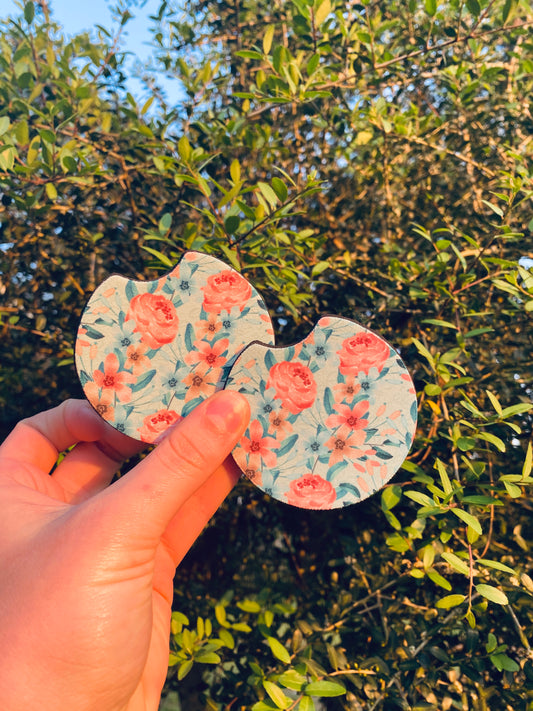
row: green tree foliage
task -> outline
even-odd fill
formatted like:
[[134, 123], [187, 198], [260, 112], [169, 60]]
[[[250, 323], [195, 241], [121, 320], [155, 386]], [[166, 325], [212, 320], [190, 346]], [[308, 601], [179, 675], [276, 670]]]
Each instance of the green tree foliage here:
[[[252, 0], [197, 1], [185, 7], [163, 0], [153, 21], [154, 58], [145, 72], [148, 101], [137, 102], [126, 90], [120, 33], [133, 9], [126, 1], [117, 8], [117, 32], [65, 39], [49, 17], [46, 3], [25, 3], [3, 26], [0, 42], [1, 341], [0, 399], [4, 429], [25, 413], [79, 392], [71, 358], [77, 320], [92, 289], [112, 271], [143, 279], [170, 268], [188, 248], [216, 254], [244, 272], [262, 292], [276, 320], [278, 343], [287, 344], [304, 336], [321, 313], [349, 316], [381, 333], [399, 350], [414, 376], [419, 398], [419, 431], [408, 461], [384, 491], [363, 504], [338, 512], [300, 512], [258, 494], [247, 481], [239, 485], [177, 574], [166, 708], [211, 709], [364, 709], [531, 709], [533, 681], [532, 478], [533, 272], [521, 258], [532, 255], [533, 12], [525, 0], [414, 1]], [[175, 95], [159, 86], [162, 75], [175, 84]]]

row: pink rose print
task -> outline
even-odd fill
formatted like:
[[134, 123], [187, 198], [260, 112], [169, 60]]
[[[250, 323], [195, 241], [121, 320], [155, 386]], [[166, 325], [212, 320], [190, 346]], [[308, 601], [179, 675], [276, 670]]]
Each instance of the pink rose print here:
[[130, 402], [132, 394], [131, 390], [127, 383], [135, 382], [135, 378], [132, 374], [124, 372], [119, 372], [119, 363], [118, 358], [115, 353], [109, 353], [104, 360], [104, 372], [96, 369], [93, 373], [93, 379], [95, 384], [102, 389], [102, 392], [109, 391], [115, 394], [121, 402]]
[[283, 361], [275, 364], [270, 370], [266, 388], [275, 388], [276, 393], [275, 397], [281, 400], [282, 407], [286, 409], [292, 414], [298, 414], [303, 410], [313, 405], [317, 392], [317, 386], [312, 373], [308, 367], [296, 362]]
[[271, 467], [275, 466], [277, 459], [277, 455], [270, 449], [279, 447], [279, 442], [274, 438], [268, 436], [264, 437], [263, 429], [261, 424], [257, 419], [252, 421], [249, 427], [249, 437], [243, 437], [240, 443], [241, 447], [249, 456], [248, 460], [250, 469], [259, 469], [261, 465], [261, 458], [267, 466]]
[[126, 320], [134, 319], [136, 325], [134, 331], [140, 333], [142, 341], [151, 349], [159, 349], [162, 345], [172, 342], [177, 335], [179, 322], [175, 307], [170, 300], [160, 294], [145, 293], [136, 295], [130, 302]]
[[202, 288], [204, 294], [203, 307], [206, 312], [210, 312], [219, 313], [224, 310], [230, 311], [234, 306], [238, 306], [241, 312], [252, 294], [251, 286], [245, 279], [233, 270], [228, 269], [208, 277], [206, 286]]
[[300, 478], [290, 482], [290, 489], [285, 495], [289, 504], [303, 508], [312, 509], [329, 509], [336, 498], [336, 492], [332, 484], [317, 474], [308, 473]]
[[353, 375], [361, 371], [367, 374], [371, 367], [376, 367], [379, 372], [390, 355], [390, 348], [384, 340], [372, 333], [364, 332], [344, 340], [341, 349], [337, 353], [340, 359], [340, 372], [344, 375]]
[[154, 444], [169, 427], [183, 418], [174, 411], [166, 409], [162, 409], [155, 413], [147, 416], [143, 420], [143, 425], [138, 430], [141, 441]]

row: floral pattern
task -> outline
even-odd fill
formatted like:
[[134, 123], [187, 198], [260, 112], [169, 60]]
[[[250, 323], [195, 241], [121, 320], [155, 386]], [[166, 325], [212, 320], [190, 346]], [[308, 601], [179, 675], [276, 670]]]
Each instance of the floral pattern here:
[[287, 348], [272, 348], [256, 342], [245, 349], [233, 365], [225, 387], [237, 390], [248, 396], [252, 411], [251, 423], [232, 455], [247, 477], [267, 493], [288, 504], [309, 509], [333, 509], [359, 502], [383, 486], [403, 463], [413, 440], [417, 417], [417, 401], [412, 381], [401, 359], [386, 341], [353, 321], [333, 316], [321, 319], [305, 340]]
[[77, 369], [86, 397], [106, 421], [131, 437], [150, 443], [157, 442], [168, 428], [191, 411], [204, 399], [222, 387], [233, 362], [244, 346], [255, 340], [274, 344], [273, 327], [263, 300], [245, 278], [215, 257], [189, 251], [170, 273], [152, 282], [137, 282], [117, 275], [109, 278], [94, 292], [82, 316], [75, 348]]

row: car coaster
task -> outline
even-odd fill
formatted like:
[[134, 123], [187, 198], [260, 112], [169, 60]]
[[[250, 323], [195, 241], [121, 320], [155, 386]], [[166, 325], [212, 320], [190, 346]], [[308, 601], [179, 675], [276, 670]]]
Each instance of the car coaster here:
[[225, 387], [245, 394], [250, 402], [252, 414], [249, 426], [232, 454], [245, 475], [259, 488], [280, 501], [305, 509], [335, 509], [359, 502], [383, 486], [401, 466], [413, 441], [417, 417], [417, 401], [411, 378], [398, 354], [384, 339], [350, 319], [328, 316], [322, 318], [303, 341], [289, 347], [273, 347], [263, 343], [250, 344], [238, 357], [231, 369]]
[[223, 387], [228, 371], [239, 352], [254, 339], [274, 343], [273, 327], [264, 302], [252, 285], [236, 271], [214, 257], [196, 252], [187, 252], [177, 266], [165, 276], [149, 282], [134, 281], [118, 275], [111, 276], [96, 289], [83, 312], [76, 339], [75, 360], [80, 381], [86, 397], [100, 415], [115, 428], [133, 438], [150, 443], [157, 442], [168, 427], [183, 417], [207, 397]]

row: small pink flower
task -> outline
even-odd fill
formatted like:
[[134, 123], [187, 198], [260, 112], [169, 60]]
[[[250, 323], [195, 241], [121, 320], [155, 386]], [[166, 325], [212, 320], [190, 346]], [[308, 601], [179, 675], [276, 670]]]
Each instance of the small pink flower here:
[[151, 363], [150, 359], [144, 355], [148, 349], [146, 345], [142, 343], [132, 344], [127, 348], [126, 354], [127, 358], [124, 365], [125, 369], [131, 369], [134, 376], [137, 376], [150, 367]]
[[227, 362], [227, 358], [222, 354], [228, 351], [229, 343], [229, 339], [221, 339], [213, 344], [203, 341], [196, 342], [195, 345], [196, 350], [191, 352], [186, 356], [185, 361], [190, 365], [194, 365], [200, 363], [204, 363], [210, 368], [220, 368]]
[[330, 467], [337, 463], [346, 459], [350, 461], [354, 461], [368, 455], [375, 454], [375, 450], [364, 445], [365, 435], [365, 431], [361, 430], [352, 430], [348, 433], [345, 431], [340, 431], [332, 436], [325, 444], [331, 451], [329, 462]]
[[109, 353], [104, 360], [104, 372], [96, 369], [93, 373], [93, 379], [97, 386], [104, 391], [109, 391], [115, 394], [121, 402], [130, 402], [132, 394], [131, 389], [126, 384], [135, 382], [135, 378], [131, 373], [119, 372], [119, 361], [115, 353]]
[[190, 372], [181, 382], [188, 387], [185, 400], [187, 402], [198, 397], [205, 398], [214, 393], [216, 388], [219, 370], [212, 371], [208, 368], [205, 363], [200, 363], [197, 368]]
[[87, 398], [97, 412], [107, 421], [114, 421], [114, 408], [112, 405], [114, 398], [113, 391], [108, 389], [101, 392], [96, 383], [89, 381], [84, 385], [83, 389]]
[[293, 425], [286, 419], [290, 414], [282, 409], [278, 411], [272, 411], [269, 416], [270, 425], [268, 431], [269, 434], [273, 434], [278, 440], [283, 440], [293, 429]]
[[242, 437], [240, 444], [242, 448], [249, 456], [249, 465], [250, 469], [259, 469], [261, 460], [269, 467], [274, 467], [277, 460], [276, 454], [271, 450], [278, 447], [279, 443], [274, 437], [264, 436], [262, 425], [256, 418], [249, 424], [249, 437]]
[[356, 380], [354, 376], [346, 376], [344, 381], [333, 386], [334, 398], [336, 402], [348, 401], [349, 402], [354, 398], [361, 388], [360, 384]]
[[369, 402], [365, 400], [358, 403], [352, 408], [346, 405], [337, 404], [333, 407], [339, 414], [336, 415], [332, 414], [326, 420], [327, 427], [342, 427], [349, 431], [364, 429], [368, 424], [368, 420], [361, 417], [368, 412]]
[[216, 313], [210, 313], [206, 320], [201, 320], [195, 323], [195, 334], [198, 340], [205, 338], [209, 340], [212, 340], [218, 331], [222, 328], [222, 324], [218, 319]]

